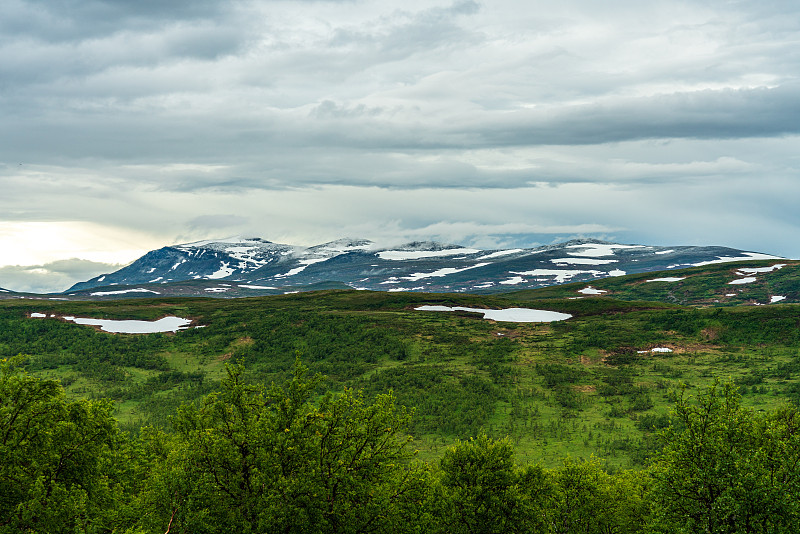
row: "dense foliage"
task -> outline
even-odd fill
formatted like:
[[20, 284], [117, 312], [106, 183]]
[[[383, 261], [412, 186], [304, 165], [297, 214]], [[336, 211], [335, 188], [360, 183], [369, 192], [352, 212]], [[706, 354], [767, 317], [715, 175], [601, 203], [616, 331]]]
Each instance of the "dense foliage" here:
[[0, 533], [35, 532], [129, 533], [304, 532], [359, 532], [694, 533], [794, 532], [800, 519], [800, 411], [791, 403], [763, 413], [745, 409], [733, 385], [714, 385], [692, 399], [683, 390], [675, 394], [671, 422], [659, 434], [662, 445], [650, 466], [636, 471], [608, 471], [598, 460], [564, 460], [560, 466], [546, 469], [537, 463], [517, 464], [510, 439], [493, 439], [483, 434], [451, 445], [437, 462], [418, 461], [408, 429], [410, 415], [389, 393], [370, 397], [353, 390], [315, 395], [322, 381], [297, 362], [288, 380], [281, 386], [246, 382], [240, 366], [228, 366], [220, 390], [176, 411], [172, 433], [146, 427], [135, 437], [119, 432], [107, 401], [69, 401], [57, 381], [35, 378], [19, 368], [20, 359], [3, 362], [0, 377], [0, 507]]

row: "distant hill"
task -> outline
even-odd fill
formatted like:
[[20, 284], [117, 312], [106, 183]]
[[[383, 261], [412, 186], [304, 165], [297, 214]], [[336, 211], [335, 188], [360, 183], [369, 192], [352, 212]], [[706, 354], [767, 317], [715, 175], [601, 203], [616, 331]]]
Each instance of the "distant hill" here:
[[712, 264], [676, 270], [633, 274], [624, 277], [599, 279], [591, 282], [572, 283], [510, 293], [510, 297], [523, 300], [558, 299], [581, 299], [589, 297], [601, 297], [634, 301], [656, 301], [683, 305], [704, 306], [735, 305], [763, 305], [800, 302], [800, 262], [788, 260], [769, 260]]
[[311, 247], [305, 247], [274, 243], [260, 238], [237, 238], [205, 241], [165, 247], [149, 252], [123, 269], [76, 284], [65, 293], [78, 297], [108, 298], [189, 295], [236, 296], [274, 294], [325, 288], [349, 288], [390, 291], [496, 293], [544, 287], [573, 282], [585, 282], [634, 274], [737, 261], [783, 260], [776, 256], [716, 246], [679, 246], [667, 247], [614, 243], [590, 239], [574, 240], [559, 244], [525, 249], [483, 250], [428, 241], [408, 243], [393, 247], [381, 247], [366, 239], [342, 239]]

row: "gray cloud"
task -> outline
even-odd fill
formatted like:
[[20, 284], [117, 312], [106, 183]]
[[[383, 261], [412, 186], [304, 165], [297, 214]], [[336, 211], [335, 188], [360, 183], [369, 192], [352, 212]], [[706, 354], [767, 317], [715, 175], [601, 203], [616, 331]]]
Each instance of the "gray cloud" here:
[[0, 229], [17, 221], [76, 222], [139, 233], [136, 244], [244, 232], [310, 244], [333, 237], [333, 229], [355, 235], [438, 237], [472, 242], [545, 243], [557, 237], [591, 235], [649, 241], [695, 240], [756, 248], [758, 238], [786, 255], [785, 240], [800, 228], [791, 199], [796, 198], [800, 128], [800, 50], [795, 44], [800, 25], [800, 6], [795, 2], [597, 2], [570, 0], [548, 5], [517, 0], [409, 2], [377, 1], [236, 1], [8, 0], [0, 25]]
[[103, 273], [108, 273], [118, 270], [123, 265], [95, 262], [74, 258], [73, 259], [61, 260], [41, 265], [23, 266], [0, 266], [0, 287], [14, 291], [23, 292], [57, 293], [66, 290], [76, 282], [83, 281]]

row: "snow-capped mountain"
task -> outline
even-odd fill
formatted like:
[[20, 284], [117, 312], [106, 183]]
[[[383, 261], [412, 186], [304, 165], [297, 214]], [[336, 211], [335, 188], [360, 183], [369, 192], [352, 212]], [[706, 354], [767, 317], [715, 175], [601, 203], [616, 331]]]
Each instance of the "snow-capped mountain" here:
[[169, 246], [150, 252], [123, 269], [75, 285], [66, 293], [87, 292], [94, 296], [132, 294], [165, 294], [158, 287], [182, 282], [182, 294], [191, 293], [189, 281], [205, 282], [194, 289], [195, 294], [279, 292], [283, 289], [334, 283], [358, 289], [394, 291], [463, 292], [490, 292], [539, 287], [575, 281], [587, 281], [605, 277], [740, 260], [782, 259], [776, 256], [721, 247], [676, 246], [672, 247], [620, 244], [594, 240], [575, 240], [559, 244], [527, 249], [484, 250], [434, 242], [411, 242], [400, 246], [382, 247], [365, 239], [343, 239], [310, 247], [305, 247], [273, 243], [259, 238], [239, 237]]

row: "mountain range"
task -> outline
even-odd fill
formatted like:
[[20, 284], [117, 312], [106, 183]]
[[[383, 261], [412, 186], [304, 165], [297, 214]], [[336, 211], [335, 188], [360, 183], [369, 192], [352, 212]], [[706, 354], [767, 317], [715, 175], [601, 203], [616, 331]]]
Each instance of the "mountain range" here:
[[[772, 255], [716, 246], [674, 246], [670, 247], [614, 243], [591, 239], [581, 239], [542, 247], [486, 250], [429, 241], [410, 242], [399, 246], [382, 247], [366, 239], [342, 239], [310, 247], [281, 244], [254, 237], [236, 237], [168, 246], [149, 252], [126, 267], [76, 284], [61, 295], [68, 298], [118, 298], [181, 295], [205, 295], [224, 297], [286, 293], [313, 289], [342, 288], [395, 291], [492, 293], [587, 281], [636, 273], [668, 270], [734, 261], [783, 259]], [[0, 295], [8, 297], [14, 292], [4, 291]]]

